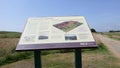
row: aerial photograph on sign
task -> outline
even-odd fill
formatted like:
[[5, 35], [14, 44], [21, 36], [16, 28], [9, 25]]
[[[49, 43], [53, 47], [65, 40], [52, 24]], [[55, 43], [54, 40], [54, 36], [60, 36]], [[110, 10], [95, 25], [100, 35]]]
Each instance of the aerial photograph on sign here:
[[67, 32], [77, 27], [83, 23], [80, 23], [76, 21], [67, 21], [65, 22], [53, 25], [54, 26], [59, 29], [65, 32]]

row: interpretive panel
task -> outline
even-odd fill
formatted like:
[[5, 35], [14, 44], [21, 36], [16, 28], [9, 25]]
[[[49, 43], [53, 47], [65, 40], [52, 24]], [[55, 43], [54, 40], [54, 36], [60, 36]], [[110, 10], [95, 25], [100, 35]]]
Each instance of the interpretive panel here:
[[17, 47], [16, 50], [34, 50], [51, 49], [56, 49], [77, 48], [88, 48], [97, 47], [97, 46], [93, 37], [86, 21], [84, 17], [82, 16], [71, 16], [67, 17], [43, 17], [33, 18], [29, 18], [27, 21], [27, 23], [25, 27], [24, 32], [23, 32]]

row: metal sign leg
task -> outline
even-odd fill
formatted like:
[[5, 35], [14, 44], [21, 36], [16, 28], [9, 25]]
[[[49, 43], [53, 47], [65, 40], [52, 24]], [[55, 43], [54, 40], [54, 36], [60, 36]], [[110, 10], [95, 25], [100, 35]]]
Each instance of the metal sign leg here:
[[82, 68], [82, 58], [81, 49], [75, 49], [75, 68]]
[[[81, 49], [75, 49], [75, 68], [82, 68], [82, 58]], [[41, 51], [34, 51], [34, 58], [35, 64], [35, 68], [42, 68], [41, 61]]]
[[35, 68], [42, 68], [41, 61], [41, 51], [34, 51], [34, 58]]

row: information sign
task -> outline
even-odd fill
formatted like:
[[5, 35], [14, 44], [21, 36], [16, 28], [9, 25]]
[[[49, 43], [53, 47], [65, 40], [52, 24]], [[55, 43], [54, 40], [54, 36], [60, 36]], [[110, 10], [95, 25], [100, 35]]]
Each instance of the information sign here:
[[43, 17], [33, 18], [29, 18], [27, 21], [27, 23], [25, 27], [24, 32], [23, 32], [19, 42], [17, 46], [16, 50], [20, 51], [23, 50], [37, 50], [54, 49], [65, 49], [82, 48], [92, 48], [97, 47], [96, 43], [93, 37], [86, 21], [84, 17], [82, 16], [69, 16], [67, 17]]

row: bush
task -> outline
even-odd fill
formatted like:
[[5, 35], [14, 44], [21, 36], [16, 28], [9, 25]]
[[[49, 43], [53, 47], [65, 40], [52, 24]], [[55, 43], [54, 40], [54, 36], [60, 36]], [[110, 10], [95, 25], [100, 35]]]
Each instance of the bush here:
[[96, 30], [92, 28], [91, 31], [92, 32], [96, 32]]
[[31, 52], [21, 52], [19, 53], [15, 53], [2, 57], [0, 57], [0, 66], [3, 65], [14, 62], [24, 59], [28, 59], [34, 54]]

